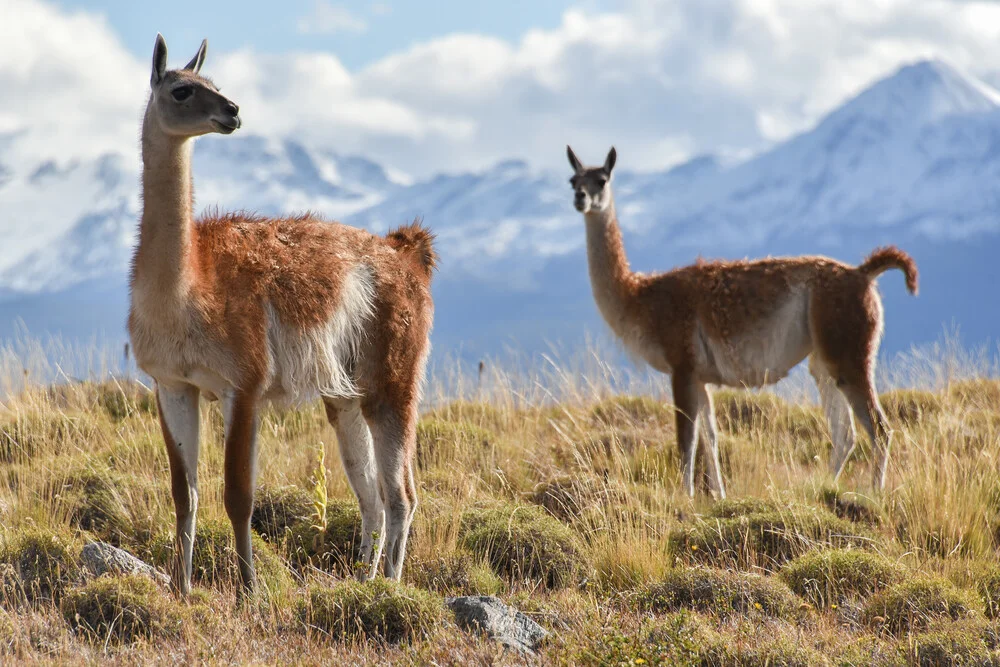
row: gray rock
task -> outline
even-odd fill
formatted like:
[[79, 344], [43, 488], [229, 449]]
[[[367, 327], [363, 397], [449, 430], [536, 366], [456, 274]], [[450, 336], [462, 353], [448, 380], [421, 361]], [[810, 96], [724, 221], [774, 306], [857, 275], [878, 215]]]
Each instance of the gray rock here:
[[504, 603], [495, 596], [464, 596], [446, 598], [445, 605], [454, 612], [457, 624], [466, 631], [480, 631], [503, 644], [525, 653], [534, 653], [542, 641], [549, 633], [537, 623], [522, 613]]
[[170, 581], [169, 577], [127, 551], [103, 542], [93, 542], [86, 544], [81, 553], [81, 561], [85, 568], [95, 576], [100, 576], [106, 573], [117, 575], [135, 574], [149, 577], [158, 583], [169, 586]]

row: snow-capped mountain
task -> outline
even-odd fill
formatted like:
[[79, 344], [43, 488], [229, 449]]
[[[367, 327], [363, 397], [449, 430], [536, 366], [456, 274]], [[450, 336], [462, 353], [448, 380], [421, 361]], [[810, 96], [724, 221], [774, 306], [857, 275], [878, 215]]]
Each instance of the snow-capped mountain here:
[[[736, 257], [818, 252], [856, 263], [877, 244], [896, 243], [915, 255], [922, 272], [921, 298], [905, 296], [899, 277], [882, 278], [888, 318], [886, 349], [893, 350], [938, 338], [944, 325], [958, 323], [969, 340], [980, 341], [1000, 329], [1000, 313], [980, 303], [1000, 273], [992, 259], [1000, 249], [1000, 93], [944, 63], [929, 60], [905, 66], [830, 113], [812, 129], [742, 163], [730, 164], [705, 155], [661, 173], [628, 173], [628, 156], [620, 153], [615, 182], [617, 207], [634, 267], [656, 271], [692, 261], [695, 256]], [[577, 341], [585, 330], [602, 331], [587, 284], [582, 223], [571, 205], [568, 172], [541, 172], [513, 159], [476, 173], [441, 174], [413, 182], [365, 159], [314, 150], [304, 141], [242, 135], [201, 139], [194, 153], [197, 203], [272, 214], [311, 210], [380, 232], [420, 216], [437, 232], [442, 262], [435, 284], [437, 349], [458, 346], [471, 353], [493, 352], [508, 342], [536, 350], [546, 340]], [[136, 158], [107, 155], [89, 164], [5, 165], [0, 152], [0, 208], [13, 212], [7, 247], [0, 259], [0, 337], [10, 333], [14, 317], [25, 317], [31, 331], [61, 330], [77, 337], [96, 327], [120, 335], [126, 304], [124, 281], [138, 210]], [[72, 302], [87, 297], [87, 312], [74, 313]], [[604, 155], [584, 155], [597, 163]], [[562, 153], [563, 145], [544, 147]]]

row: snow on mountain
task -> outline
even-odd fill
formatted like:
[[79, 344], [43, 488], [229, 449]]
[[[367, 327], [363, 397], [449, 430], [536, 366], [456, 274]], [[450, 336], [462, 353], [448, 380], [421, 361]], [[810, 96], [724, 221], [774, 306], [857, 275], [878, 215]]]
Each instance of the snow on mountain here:
[[[628, 173], [628, 156], [620, 153], [615, 185], [618, 210], [632, 263], [640, 270], [665, 269], [700, 256], [738, 256], [821, 251], [855, 263], [877, 243], [895, 242], [915, 252], [926, 280], [918, 306], [887, 289], [887, 304], [916, 327], [889, 328], [896, 341], [937, 338], [942, 323], [954, 317], [968, 331], [986, 335], [1000, 327], [1000, 316], [977, 307], [974, 298], [997, 273], [987, 260], [970, 267], [964, 257], [987, 257], [1000, 247], [1000, 93], [942, 62], [928, 61], [905, 66], [830, 113], [812, 129], [742, 163], [725, 163], [712, 156], [701, 156], [661, 173]], [[201, 139], [194, 160], [197, 205], [253, 209], [271, 215], [309, 210], [381, 233], [420, 216], [436, 231], [442, 263], [435, 285], [438, 319], [434, 336], [450, 345], [477, 339], [488, 352], [508, 341], [505, 331], [533, 341], [599, 324], [587, 284], [581, 217], [572, 209], [569, 171], [543, 173], [512, 159], [474, 173], [439, 174], [416, 182], [365, 159], [316, 150], [300, 139], [268, 139], [246, 134]], [[0, 295], [37, 293], [31, 312], [45, 314], [38, 300], [59, 289], [64, 304], [76, 282], [99, 279], [122, 286], [136, 225], [138, 169], [134, 159], [109, 156], [88, 164], [7, 165], [0, 160], [0, 209], [8, 212], [5, 249], [0, 261]], [[0, 304], [0, 319], [11, 320], [18, 313]], [[596, 164], [604, 155], [585, 155]]]

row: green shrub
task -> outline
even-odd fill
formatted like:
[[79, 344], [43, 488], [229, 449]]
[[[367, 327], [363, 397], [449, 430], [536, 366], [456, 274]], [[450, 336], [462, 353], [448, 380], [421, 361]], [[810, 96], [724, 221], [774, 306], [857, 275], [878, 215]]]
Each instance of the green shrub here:
[[497, 573], [515, 580], [528, 579], [540, 581], [549, 587], [563, 587], [578, 581], [587, 565], [580, 541], [571, 529], [535, 505], [496, 504], [467, 510], [461, 518], [459, 540], [463, 547], [488, 562]]
[[103, 576], [81, 587], [72, 589], [67, 592], [61, 604], [62, 615], [74, 630], [95, 642], [131, 643], [141, 638], [147, 639], [179, 636], [185, 617], [168, 594], [161, 590], [148, 578], [137, 576]]
[[79, 556], [82, 545], [76, 537], [66, 532], [37, 528], [26, 528], [8, 533], [0, 549], [0, 562], [12, 566], [17, 575], [20, 591], [27, 600], [34, 602], [45, 600], [59, 600], [67, 587], [81, 579]]
[[504, 583], [492, 570], [489, 565], [478, 560], [467, 552], [460, 551], [452, 554], [413, 564], [408, 567], [408, 576], [414, 585], [445, 595], [498, 595], [504, 588]]
[[637, 601], [640, 608], [660, 613], [690, 609], [713, 614], [724, 619], [739, 614], [756, 613], [782, 618], [790, 618], [797, 607], [796, 600], [787, 586], [779, 580], [745, 573], [707, 568], [678, 568], [671, 571], [662, 581], [649, 586], [638, 594]]
[[728, 518], [701, 519], [692, 526], [684, 526], [673, 531], [668, 539], [672, 552], [683, 561], [718, 566], [733, 566], [746, 569], [759, 568], [774, 570], [789, 560], [817, 547], [852, 547], [872, 544], [871, 534], [852, 523], [835, 516], [825, 510], [805, 507], [792, 507], [782, 510], [766, 510]]
[[390, 644], [408, 642], [425, 637], [445, 620], [443, 601], [434, 594], [382, 578], [361, 583], [353, 580], [343, 581], [330, 588], [311, 586], [308, 591], [308, 600], [301, 601], [298, 611], [300, 621], [308, 627], [314, 627], [336, 640], [372, 640]]
[[297, 486], [284, 486], [280, 487], [260, 486], [255, 493], [254, 506], [251, 522], [252, 529], [270, 542], [280, 541], [290, 531], [312, 520], [314, 512], [313, 500], [307, 492]]
[[879, 555], [859, 550], [842, 550], [834, 549], [807, 553], [786, 564], [781, 572], [781, 576], [794, 592], [808, 600], [817, 607], [826, 607], [832, 604], [840, 604], [849, 599], [867, 598], [874, 593], [902, 580], [905, 572], [901, 566]]
[[884, 627], [894, 633], [926, 628], [931, 621], [944, 618], [955, 620], [975, 616], [981, 607], [969, 593], [956, 587], [946, 580], [933, 577], [923, 577], [897, 584], [872, 596], [864, 606], [863, 617], [868, 624], [877, 627]]

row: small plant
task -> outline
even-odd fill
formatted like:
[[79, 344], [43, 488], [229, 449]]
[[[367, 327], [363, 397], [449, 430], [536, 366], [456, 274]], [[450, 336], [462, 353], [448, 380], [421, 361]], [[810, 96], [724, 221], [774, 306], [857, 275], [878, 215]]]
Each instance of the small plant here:
[[571, 529], [535, 505], [495, 504], [469, 510], [462, 515], [458, 540], [468, 550], [487, 561], [495, 571], [514, 580], [529, 579], [540, 581], [550, 587], [564, 587], [578, 580], [586, 568], [586, 560], [581, 543]]
[[849, 599], [863, 599], [903, 579], [904, 571], [901, 566], [879, 555], [859, 550], [843, 550], [833, 549], [808, 553], [786, 564], [780, 574], [793, 591], [818, 607], [836, 606]]
[[946, 580], [932, 577], [922, 577], [898, 584], [871, 597], [865, 606], [863, 612], [864, 619], [871, 626], [885, 628], [894, 633], [926, 628], [932, 620], [949, 619], [955, 620], [975, 616], [981, 607], [969, 593], [956, 587]]
[[820, 489], [819, 498], [828, 509], [839, 517], [855, 522], [875, 526], [882, 524], [882, 511], [876, 502], [869, 498], [853, 492], [844, 492], [834, 487], [828, 486]]
[[148, 639], [179, 636], [182, 627], [184, 616], [169, 595], [162, 591], [148, 578], [137, 576], [110, 577], [105, 576], [67, 592], [61, 604], [61, 610], [67, 622], [74, 630], [95, 642], [131, 643], [141, 638]]
[[394, 644], [424, 638], [445, 621], [443, 601], [434, 594], [382, 578], [366, 582], [347, 580], [328, 588], [314, 585], [308, 589], [308, 599], [300, 602], [298, 609], [299, 620], [307, 627], [314, 627], [335, 640], [353, 640], [372, 641]]
[[661, 581], [646, 588], [637, 595], [638, 607], [661, 613], [689, 609], [713, 614], [721, 618], [742, 614], [756, 613], [783, 618], [789, 618], [798, 606], [794, 597], [786, 585], [778, 580], [751, 574], [705, 568], [678, 568], [673, 570]]

